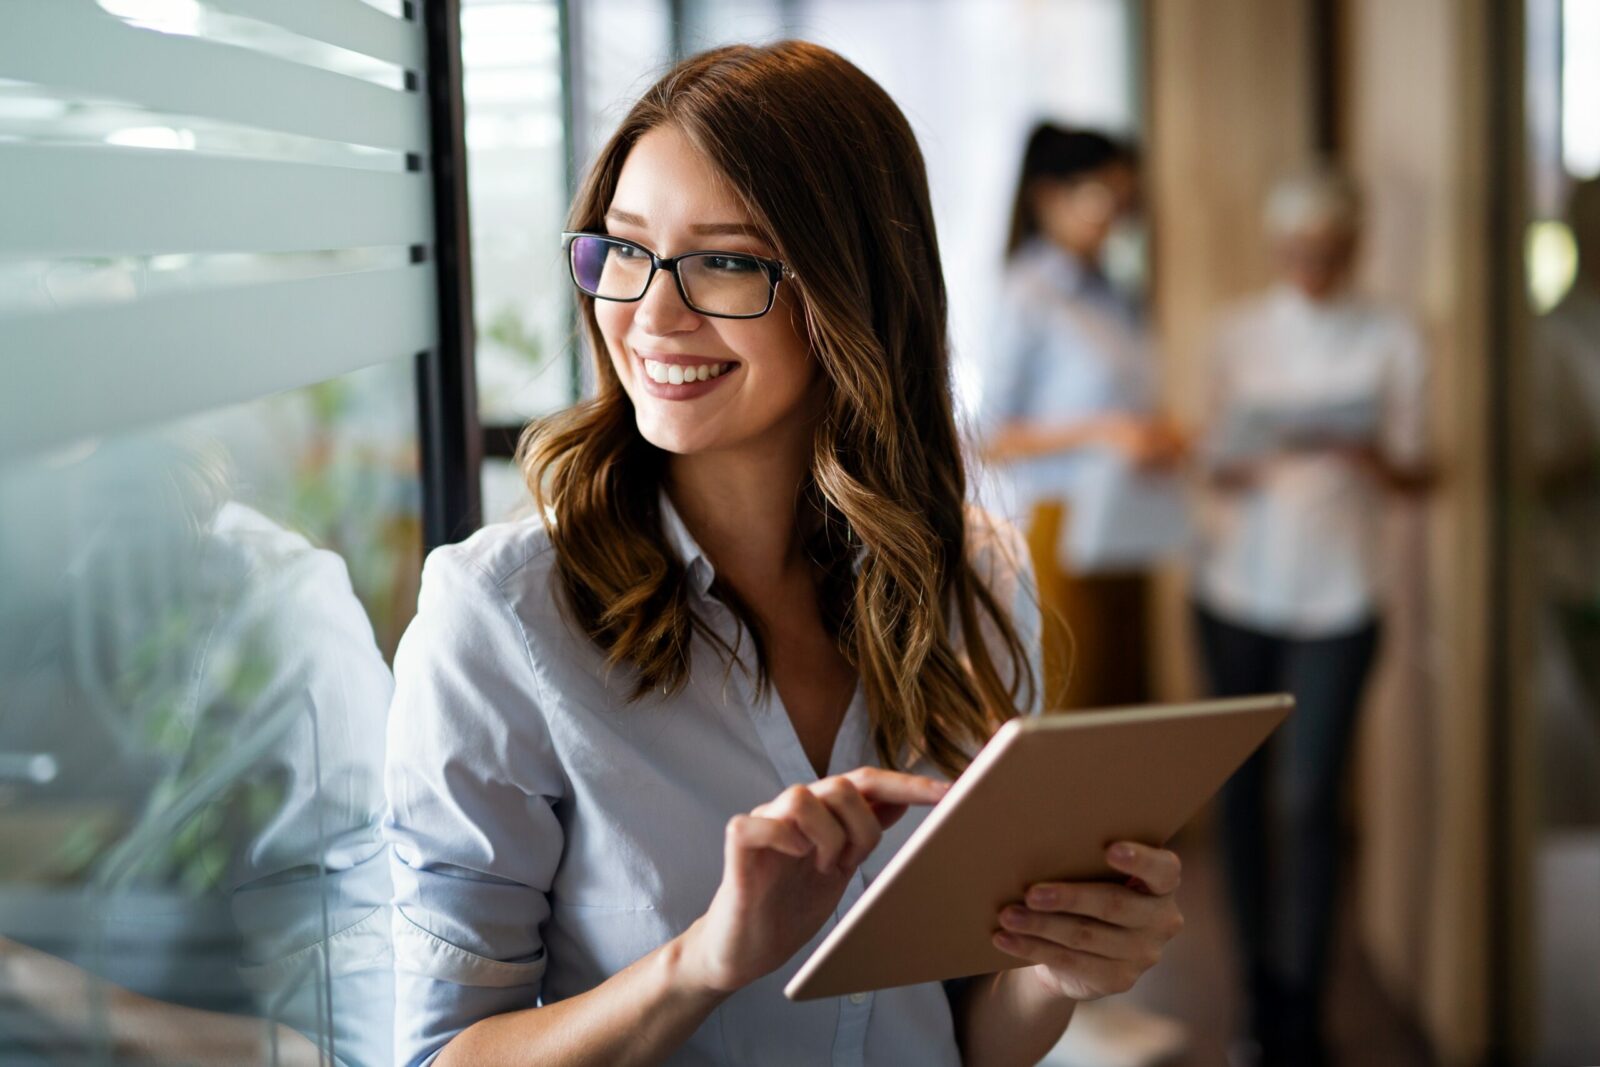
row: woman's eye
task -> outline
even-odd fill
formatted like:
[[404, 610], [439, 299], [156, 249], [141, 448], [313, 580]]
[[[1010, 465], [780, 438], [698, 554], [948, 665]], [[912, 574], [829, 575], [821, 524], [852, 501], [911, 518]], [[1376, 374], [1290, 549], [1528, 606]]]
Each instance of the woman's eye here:
[[758, 262], [748, 256], [730, 255], [711, 255], [703, 258], [704, 265], [710, 270], [718, 272], [735, 273], [746, 273], [760, 270]]
[[649, 259], [648, 254], [641, 249], [626, 245], [616, 244], [612, 246], [612, 255], [619, 259]]

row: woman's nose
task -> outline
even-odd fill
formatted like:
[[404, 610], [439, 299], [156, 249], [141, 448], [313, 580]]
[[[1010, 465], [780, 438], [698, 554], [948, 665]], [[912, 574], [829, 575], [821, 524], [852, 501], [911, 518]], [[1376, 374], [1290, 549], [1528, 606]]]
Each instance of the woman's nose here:
[[684, 303], [675, 279], [667, 270], [658, 270], [638, 304], [634, 319], [642, 329], [651, 334], [660, 336], [694, 329], [700, 323], [700, 316]]

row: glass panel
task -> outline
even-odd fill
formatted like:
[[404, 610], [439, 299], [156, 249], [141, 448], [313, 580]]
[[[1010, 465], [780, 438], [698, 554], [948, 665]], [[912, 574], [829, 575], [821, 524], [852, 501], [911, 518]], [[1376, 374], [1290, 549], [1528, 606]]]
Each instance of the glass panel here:
[[684, 22], [679, 34], [685, 54], [691, 54], [729, 43], [761, 42], [778, 39], [793, 33], [796, 27], [788, 22], [786, 15], [805, 5], [786, 0], [692, 0], [683, 7]]
[[1562, 162], [1573, 176], [1583, 179], [1600, 178], [1600, 4], [1590, 0], [1565, 0], [1563, 7], [1562, 50]]
[[482, 476], [482, 490], [483, 512], [486, 523], [514, 520], [525, 516], [532, 507], [532, 499], [519, 469], [510, 460], [490, 458], [484, 461]]
[[245, 48], [398, 89], [405, 88], [404, 72], [399, 65], [302, 35], [284, 27], [252, 17], [211, 9], [194, 0], [98, 0], [100, 8], [133, 26], [171, 34], [200, 37]]
[[[592, 0], [581, 5], [581, 17], [577, 25], [578, 55], [575, 65], [579, 78], [576, 157], [581, 171], [634, 102], [670, 64], [673, 42], [669, 0]], [[685, 19], [694, 17], [686, 11]]]
[[555, 0], [465, 0], [461, 13], [469, 187], [471, 209], [480, 421], [486, 425], [516, 424], [567, 405], [575, 396], [569, 347], [571, 302], [564, 258], [559, 239], [568, 206], [561, 73], [561, 28]]
[[1520, 851], [1532, 868], [1517, 878], [1528, 889], [1522, 912], [1532, 917], [1518, 950], [1531, 980], [1532, 1003], [1519, 1005], [1534, 1041], [1532, 1062], [1540, 1066], [1591, 1062], [1600, 1051], [1600, 984], [1594, 980], [1600, 953], [1600, 694], [1600, 109], [1600, 0], [1527, 0], [1526, 171], [1529, 202], [1518, 206], [1516, 217], [1528, 219], [1524, 289], [1516, 295], [1528, 351], [1510, 362], [1513, 539], [1508, 566], [1527, 624], [1516, 638], [1532, 655], [1513, 662], [1518, 681], [1515, 731], [1527, 756], [1513, 763], [1527, 821], [1518, 826]]
[[0, 1063], [225, 1063], [387, 1062], [391, 1027], [386, 855], [379, 842], [383, 726], [392, 682], [387, 661], [414, 606], [421, 552], [416, 405], [409, 362], [399, 362], [125, 436], [95, 439], [0, 464], [0, 857]]

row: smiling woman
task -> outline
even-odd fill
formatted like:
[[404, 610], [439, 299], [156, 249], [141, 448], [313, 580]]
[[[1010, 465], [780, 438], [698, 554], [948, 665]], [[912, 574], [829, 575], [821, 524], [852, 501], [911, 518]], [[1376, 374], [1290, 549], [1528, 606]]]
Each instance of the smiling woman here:
[[1017, 969], [949, 986], [933, 983], [795, 1004], [781, 995], [807, 944], [836, 923], [1000, 723], [1037, 709], [1038, 608], [1018, 543], [971, 510], [951, 397], [944, 289], [921, 155], [903, 116], [879, 86], [830, 50], [789, 42], [715, 50], [683, 62], [644, 95], [603, 150], [576, 200], [564, 239], [596, 372], [595, 397], [528, 430], [518, 451], [540, 518], [490, 527], [429, 557], [417, 618], [398, 652], [386, 779], [396, 884], [397, 1036], [406, 1063], [683, 1064], [886, 1062], [929, 1064], [1035, 1062], [1057, 1040], [1077, 1001], [1128, 988], [1177, 928], [1177, 857], [1134, 845], [1109, 857], [1137, 886], [1058, 895], [995, 917]]
[[[613, 369], [634, 407], [639, 433], [652, 445], [678, 455], [738, 446], [772, 435], [809, 435], [811, 419], [792, 417], [812, 393], [818, 368], [810, 353], [791, 288], [781, 286], [782, 264], [750, 254], [772, 248], [758, 237], [738, 234], [755, 230], [734, 190], [682, 131], [666, 125], [643, 134], [622, 166], [606, 225], [622, 235], [634, 235], [667, 248], [695, 248], [716, 233], [725, 241], [746, 246], [741, 252], [678, 255], [672, 271], [678, 286], [644, 288], [655, 268], [639, 271], [637, 258], [627, 262], [637, 292], [633, 301], [604, 299], [593, 307]], [[700, 366], [727, 368], [700, 387]], [[798, 454], [779, 441], [766, 447], [769, 454]], [[696, 376], [694, 386], [683, 385], [692, 370]], [[685, 189], [701, 190], [700, 196], [685, 196]], [[666, 370], [664, 386], [656, 375]]]

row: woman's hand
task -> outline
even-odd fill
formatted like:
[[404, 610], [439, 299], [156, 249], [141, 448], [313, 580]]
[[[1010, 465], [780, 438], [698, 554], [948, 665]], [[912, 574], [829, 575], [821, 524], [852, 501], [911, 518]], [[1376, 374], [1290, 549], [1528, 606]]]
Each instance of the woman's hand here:
[[866, 767], [806, 785], [794, 786], [746, 815], [736, 816], [726, 825], [724, 875], [709, 909], [683, 935], [682, 963], [688, 980], [706, 990], [729, 994], [781, 966], [817, 932], [837, 905], [854, 870], [877, 846], [884, 830], [898, 820], [912, 804], [934, 804], [948, 792], [948, 782]]
[[1134, 466], [1146, 469], [1160, 469], [1175, 465], [1186, 455], [1189, 446], [1186, 436], [1172, 423], [1161, 417], [1146, 417], [1127, 414], [1106, 415], [1098, 420], [1098, 436], [1102, 443], [1120, 453]]
[[1181, 931], [1184, 921], [1175, 899], [1182, 867], [1176, 853], [1123, 841], [1108, 849], [1108, 863], [1130, 877], [1129, 884], [1101, 883], [1042, 883], [1029, 888], [1024, 904], [1004, 908], [994, 943], [1004, 952], [1036, 963], [1030, 971], [1052, 994], [1082, 1002], [1129, 990], [1159, 959], [1166, 944]]

